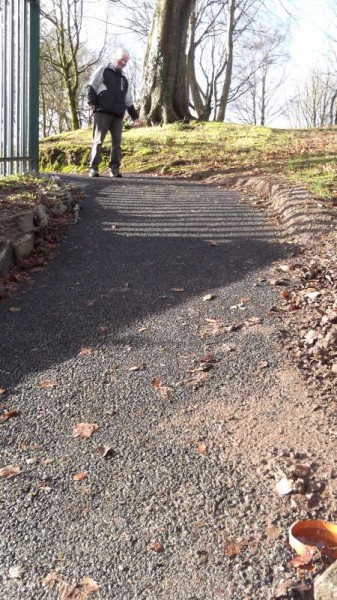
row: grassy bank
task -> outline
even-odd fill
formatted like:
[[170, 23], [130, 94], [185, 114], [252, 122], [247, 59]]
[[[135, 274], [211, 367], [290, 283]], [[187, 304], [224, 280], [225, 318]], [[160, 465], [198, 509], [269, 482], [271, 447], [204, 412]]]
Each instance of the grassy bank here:
[[[160, 127], [133, 129], [125, 130], [123, 138], [123, 170], [127, 172], [156, 174], [182, 177], [219, 182], [229, 176], [244, 174], [281, 174], [296, 182], [307, 185], [310, 190], [322, 197], [331, 198], [337, 195], [337, 170], [336, 159], [337, 149], [336, 128], [327, 128], [296, 130], [282, 130], [256, 126], [249, 126], [221, 123], [195, 123], [188, 124], [181, 123]], [[91, 130], [81, 130], [47, 138], [41, 142], [41, 170], [45, 172], [66, 172], [82, 173], [87, 172], [91, 142]], [[108, 152], [109, 142], [103, 152], [102, 172], [108, 168]]]

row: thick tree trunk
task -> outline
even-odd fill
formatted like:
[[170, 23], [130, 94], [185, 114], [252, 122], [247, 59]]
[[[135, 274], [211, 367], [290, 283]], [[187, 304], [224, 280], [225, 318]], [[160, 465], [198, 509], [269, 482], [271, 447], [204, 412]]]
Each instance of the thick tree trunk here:
[[189, 84], [187, 68], [187, 56], [186, 52], [188, 28], [190, 17], [195, 4], [196, 0], [156, 0], [152, 24], [149, 36], [144, 66], [144, 75], [141, 105], [141, 118], [155, 124], [173, 122], [187, 118], [191, 118], [189, 111]]

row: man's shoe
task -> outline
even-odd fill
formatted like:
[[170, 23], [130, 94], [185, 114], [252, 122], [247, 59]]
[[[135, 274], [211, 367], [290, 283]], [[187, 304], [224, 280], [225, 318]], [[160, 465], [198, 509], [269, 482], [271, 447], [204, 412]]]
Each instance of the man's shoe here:
[[92, 168], [90, 168], [88, 173], [89, 177], [99, 177], [99, 172], [96, 170]]
[[110, 177], [115, 178], [121, 178], [122, 176], [122, 175], [119, 170], [114, 170], [110, 169]]

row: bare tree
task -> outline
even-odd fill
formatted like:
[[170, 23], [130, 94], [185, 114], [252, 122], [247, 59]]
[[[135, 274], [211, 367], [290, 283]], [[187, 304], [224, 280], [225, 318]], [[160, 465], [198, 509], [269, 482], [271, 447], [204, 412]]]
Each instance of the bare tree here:
[[328, 72], [321, 72], [313, 69], [307, 78], [302, 82], [296, 83], [295, 93], [288, 103], [287, 110], [287, 114], [292, 124], [296, 127], [317, 127], [329, 124], [330, 120], [330, 107], [336, 84], [335, 77]]
[[111, 4], [116, 6], [118, 11], [121, 7], [124, 11], [126, 16], [122, 24], [120, 21], [117, 28], [131, 31], [137, 35], [141, 40], [146, 41], [150, 30], [152, 20], [154, 5], [154, 0], [110, 0]]
[[267, 28], [245, 44], [244, 52], [246, 64], [241, 75], [245, 80], [246, 91], [234, 104], [234, 110], [244, 122], [263, 125], [284, 113], [284, 107], [279, 101], [281, 85], [284, 79], [280, 73], [280, 67], [289, 58], [284, 48], [287, 32], [275, 30], [270, 32]]
[[81, 38], [83, 23], [83, 0], [48, 0], [48, 2], [43, 2], [41, 7], [42, 23], [42, 37], [43, 41], [41, 59], [47, 63], [54, 72], [60, 75], [66, 96], [72, 129], [79, 129], [80, 121], [77, 102], [81, 78], [94, 65], [100, 60], [100, 55], [96, 56], [88, 62], [84, 57], [85, 42]]

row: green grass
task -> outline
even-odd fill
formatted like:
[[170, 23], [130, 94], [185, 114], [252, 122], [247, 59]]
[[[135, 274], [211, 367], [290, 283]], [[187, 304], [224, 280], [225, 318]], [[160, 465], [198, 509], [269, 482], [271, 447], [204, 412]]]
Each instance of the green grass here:
[[[280, 174], [295, 182], [303, 184], [320, 197], [329, 199], [337, 193], [337, 174], [336, 157], [337, 151], [336, 128], [332, 127], [300, 130], [281, 130], [264, 127], [222, 123], [205, 123], [193, 122], [189, 124], [179, 123], [165, 126], [125, 130], [123, 136], [123, 170], [127, 172], [142, 173], [149, 173], [219, 182], [237, 175], [265, 175]], [[83, 173], [87, 171], [92, 137], [91, 130], [81, 130], [47, 138], [41, 142], [41, 171]], [[103, 149], [102, 170], [107, 170], [109, 159], [109, 139]]]

